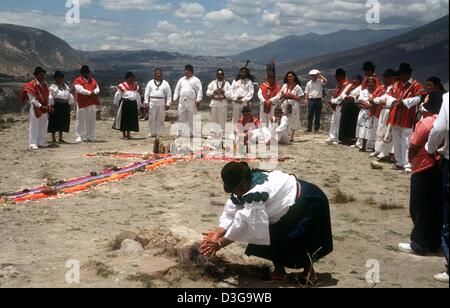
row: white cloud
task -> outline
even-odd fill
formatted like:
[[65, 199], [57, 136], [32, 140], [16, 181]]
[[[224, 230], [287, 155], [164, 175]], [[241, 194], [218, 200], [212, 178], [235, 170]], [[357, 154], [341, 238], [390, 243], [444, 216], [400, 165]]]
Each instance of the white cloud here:
[[157, 26], [158, 29], [167, 32], [174, 32], [178, 31], [177, 26], [168, 22], [169, 21], [163, 20], [165, 21], [160, 21]]
[[221, 9], [223, 10], [216, 11], [212, 11], [206, 14], [203, 18], [203, 20], [213, 22], [221, 22], [234, 20], [236, 17], [234, 13], [231, 10], [227, 9]]
[[82, 6], [86, 6], [92, 3], [92, 1], [90, 0], [78, 0], [79, 5]]
[[180, 4], [180, 8], [175, 11], [174, 15], [177, 17], [190, 20], [193, 18], [201, 18], [205, 13], [205, 8], [199, 3], [196, 2], [192, 3], [182, 2]]
[[272, 13], [266, 10], [263, 12], [262, 21], [264, 25], [272, 26], [275, 25], [280, 25], [280, 12], [274, 12]]
[[[169, 11], [172, 7], [170, 3], [161, 4], [156, 0], [101, 0], [100, 2], [103, 8], [107, 10], [117, 11], [132, 10], [152, 10], [156, 11], [165, 12]], [[86, 0], [89, 1], [91, 0]]]
[[[191, 54], [222, 55], [229, 55], [257, 47], [288, 35], [296, 34], [300, 35], [312, 32], [321, 34], [333, 32], [343, 29], [360, 29], [369, 27], [365, 20], [366, 0], [227, 0], [224, 7], [207, 13], [203, 6], [196, 2], [181, 2], [173, 11], [162, 18], [153, 18], [155, 14], [146, 22], [132, 18], [133, 12], [127, 13], [124, 7], [130, 7], [155, 11], [159, 6], [170, 5], [168, 1], [154, 0], [83, 0], [85, 5], [93, 4], [108, 5], [106, 9], [125, 10], [120, 13], [127, 17], [127, 22], [90, 18], [82, 18], [80, 24], [70, 25], [65, 23], [64, 14], [52, 15], [39, 11], [3, 11], [0, 3], [0, 18], [2, 22], [34, 27], [48, 31], [65, 40], [76, 49], [92, 50], [101, 49], [153, 49]], [[397, 28], [407, 26], [417, 26], [448, 14], [448, 0], [381, 0], [381, 24], [369, 26], [377, 29]]]

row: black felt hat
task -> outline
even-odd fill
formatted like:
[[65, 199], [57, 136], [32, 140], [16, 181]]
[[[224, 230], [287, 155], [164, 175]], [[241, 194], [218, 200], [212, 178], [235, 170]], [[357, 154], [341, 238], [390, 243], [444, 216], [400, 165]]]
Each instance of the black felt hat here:
[[63, 78], [65, 77], [63, 73], [60, 71], [56, 71], [53, 76], [53, 79], [59, 78]]
[[125, 76], [125, 79], [127, 79], [131, 77], [135, 78], [135, 76], [132, 72], [128, 72]]
[[34, 72], [33, 75], [35, 75], [35, 76], [41, 73], [44, 73], [45, 75], [46, 71], [41, 67], [39, 66], [37, 67], [36, 67]]
[[251, 170], [249, 166], [246, 162], [230, 162], [222, 168], [221, 176], [224, 183], [224, 189], [226, 193], [232, 193], [237, 188], [247, 179], [251, 176]]
[[86, 74], [91, 72], [91, 71], [88, 65], [83, 65], [80, 70], [81, 75], [82, 74]]
[[388, 69], [384, 72], [383, 76], [386, 77], [392, 77], [396, 76], [396, 72], [392, 69]]
[[372, 61], [368, 61], [364, 63], [362, 69], [364, 71], [375, 71], [376, 67]]
[[413, 70], [410, 65], [411, 64], [405, 63], [401, 63], [399, 68], [398, 73], [401, 74], [405, 73], [407, 74], [413, 72]]
[[346, 74], [346, 71], [342, 68], [338, 68], [335, 73], [335, 77], [342, 76], [344, 76], [345, 78]]

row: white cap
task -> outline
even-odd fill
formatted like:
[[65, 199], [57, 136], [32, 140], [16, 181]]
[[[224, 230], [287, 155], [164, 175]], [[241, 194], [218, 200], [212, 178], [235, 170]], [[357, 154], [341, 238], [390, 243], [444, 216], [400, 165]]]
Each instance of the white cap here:
[[315, 69], [311, 71], [310, 70], [309, 75], [319, 75], [321, 72], [318, 70]]

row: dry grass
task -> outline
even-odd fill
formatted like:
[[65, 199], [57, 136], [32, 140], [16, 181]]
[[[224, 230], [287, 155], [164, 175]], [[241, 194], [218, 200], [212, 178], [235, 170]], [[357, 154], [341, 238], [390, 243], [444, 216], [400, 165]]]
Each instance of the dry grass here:
[[153, 280], [153, 279], [150, 275], [141, 273], [138, 273], [138, 274], [126, 277], [128, 278], [126, 279], [130, 281], [141, 282], [145, 288], [151, 288], [155, 287]]
[[403, 209], [406, 208], [402, 205], [397, 203], [398, 202], [392, 201], [384, 201], [379, 205], [379, 209], [383, 211], [392, 210], [396, 210]]
[[370, 198], [367, 198], [364, 202], [368, 205], [377, 205], [377, 201], [372, 197], [368, 197]]
[[345, 204], [353, 202], [356, 200], [354, 196], [344, 193], [342, 190], [338, 189], [337, 189], [334, 194], [332, 201], [337, 204]]

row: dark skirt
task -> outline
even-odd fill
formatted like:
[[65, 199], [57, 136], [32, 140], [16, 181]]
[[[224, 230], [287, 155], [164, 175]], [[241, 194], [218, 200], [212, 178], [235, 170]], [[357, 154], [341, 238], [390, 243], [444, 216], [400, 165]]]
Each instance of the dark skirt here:
[[302, 193], [300, 198], [280, 220], [275, 224], [269, 226], [271, 245], [269, 246], [249, 244], [245, 252], [249, 256], [254, 256], [266, 259], [285, 267], [295, 269], [307, 267], [311, 265], [310, 257], [313, 263], [329, 254], [333, 251], [332, 234], [330, 216], [329, 203], [327, 197], [317, 186], [303, 181], [299, 181]]
[[441, 247], [441, 234], [443, 223], [443, 208], [442, 173], [438, 166], [413, 175], [411, 179], [410, 215], [414, 225], [411, 235], [411, 244], [412, 248], [417, 254], [422, 255], [438, 252]]
[[48, 132], [49, 133], [65, 132], [68, 133], [70, 129], [70, 114], [71, 108], [67, 101], [62, 101], [64, 100], [59, 101], [55, 100], [54, 105], [54, 113], [49, 113]]
[[343, 104], [340, 124], [339, 137], [339, 141], [346, 145], [353, 145], [356, 141], [356, 128], [358, 121], [358, 117], [360, 110], [358, 106], [355, 102], [350, 100], [346, 100]]
[[136, 101], [124, 100], [122, 102], [120, 122], [120, 131], [124, 132], [128, 131], [139, 132], [139, 113], [137, 103]]

